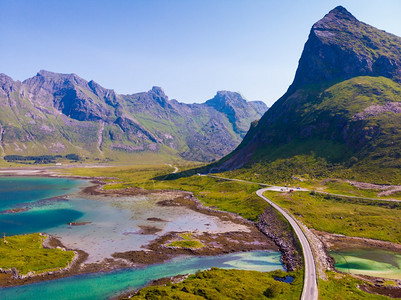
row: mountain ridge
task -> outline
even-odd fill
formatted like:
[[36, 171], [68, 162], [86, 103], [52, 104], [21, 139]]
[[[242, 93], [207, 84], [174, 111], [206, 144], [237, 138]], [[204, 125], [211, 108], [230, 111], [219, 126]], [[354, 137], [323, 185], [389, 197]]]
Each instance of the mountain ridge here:
[[247, 130], [234, 131], [237, 122], [244, 124], [260, 117], [267, 108], [263, 102], [255, 107], [244, 100], [243, 107], [234, 107], [240, 114], [230, 121], [225, 111], [218, 111], [210, 105], [202, 104], [185, 104], [168, 98], [161, 87], [153, 87], [149, 91], [127, 95], [117, 94], [114, 90], [104, 88], [93, 80], [87, 81], [75, 74], [62, 74], [41, 70], [36, 75], [21, 82], [16, 81], [4, 74], [0, 74], [0, 125], [2, 133], [1, 143], [4, 155], [25, 153], [30, 155], [78, 153], [85, 157], [118, 159], [119, 156], [129, 158], [128, 154], [159, 153], [171, 158], [178, 157], [185, 159], [207, 161], [219, 158], [236, 147]]
[[[340, 165], [344, 168], [364, 168], [373, 166], [380, 167], [386, 166], [393, 171], [399, 164], [398, 159], [393, 159], [384, 146], [398, 140], [398, 120], [398, 103], [401, 99], [400, 89], [401, 77], [401, 38], [359, 21], [343, 7], [336, 7], [312, 26], [311, 31], [300, 58], [294, 80], [284, 95], [276, 101], [258, 122], [254, 122], [241, 144], [231, 153], [220, 161], [218, 165], [220, 170], [230, 170], [262, 163], [266, 167], [275, 162], [285, 160], [289, 161], [300, 154], [324, 160], [328, 165]], [[392, 151], [399, 151], [397, 144], [391, 147]], [[366, 110], [377, 110], [373, 113], [366, 113]]]

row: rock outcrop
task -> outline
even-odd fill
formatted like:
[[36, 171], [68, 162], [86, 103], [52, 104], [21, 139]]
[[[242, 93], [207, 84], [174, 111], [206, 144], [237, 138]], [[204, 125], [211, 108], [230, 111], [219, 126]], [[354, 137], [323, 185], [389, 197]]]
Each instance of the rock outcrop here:
[[377, 167], [398, 168], [401, 162], [395, 153], [400, 153], [401, 131], [399, 104], [401, 100], [401, 38], [359, 21], [343, 7], [339, 6], [331, 11], [322, 19], [313, 25], [301, 56], [296, 74], [293, 82], [287, 91], [264, 115], [259, 122], [254, 122], [241, 144], [218, 164], [220, 170], [233, 169], [256, 163], [268, 164], [280, 159], [288, 159], [298, 155], [306, 155], [323, 158], [327, 162], [345, 167], [360, 166], [368, 167], [373, 165]]

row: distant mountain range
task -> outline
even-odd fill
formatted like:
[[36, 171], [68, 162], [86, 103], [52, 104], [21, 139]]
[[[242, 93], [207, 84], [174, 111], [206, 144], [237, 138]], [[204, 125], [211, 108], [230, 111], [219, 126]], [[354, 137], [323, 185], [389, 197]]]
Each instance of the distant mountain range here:
[[4, 74], [0, 74], [0, 155], [33, 155], [77, 153], [81, 156], [97, 159], [109, 158], [123, 160], [148, 157], [180, 157], [188, 160], [209, 161], [219, 158], [233, 150], [241, 141], [247, 132], [252, 121], [260, 118], [267, 109], [266, 105], [260, 101], [247, 101], [238, 93], [226, 91], [219, 91], [214, 98], [200, 104], [185, 104], [168, 98], [160, 87], [153, 87], [150, 91], [128, 95], [121, 95], [103, 87], [93, 81], [88, 82], [74, 74], [59, 74], [41, 70], [37, 75], [22, 82], [16, 81]]
[[306, 172], [299, 165], [318, 160], [328, 166], [339, 166], [353, 170], [361, 176], [369, 174], [379, 181], [384, 177], [391, 181], [392, 176], [401, 177], [401, 38], [359, 21], [343, 7], [339, 6], [332, 10], [322, 19], [313, 25], [301, 56], [294, 80], [288, 90], [264, 115], [259, 122], [255, 122], [238, 148], [219, 163], [219, 168], [226, 170], [239, 168], [244, 166], [267, 169], [282, 163], [292, 172]]

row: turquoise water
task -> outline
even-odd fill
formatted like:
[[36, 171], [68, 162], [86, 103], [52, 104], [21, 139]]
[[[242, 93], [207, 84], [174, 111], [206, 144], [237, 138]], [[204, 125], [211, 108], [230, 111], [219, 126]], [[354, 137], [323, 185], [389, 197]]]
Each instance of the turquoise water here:
[[[0, 177], [0, 211], [22, 208], [29, 208], [28, 211], [13, 213], [0, 213], [0, 232], [9, 235], [38, 232], [77, 220], [84, 215], [83, 213], [69, 207], [58, 207], [49, 205], [49, 201], [45, 201], [45, 199], [53, 198], [78, 191], [79, 188], [85, 184], [85, 181], [72, 179], [60, 178], [32, 177]], [[51, 201], [54, 203], [64, 200]]]
[[[226, 232], [247, 229], [242, 225], [224, 222], [215, 217], [202, 214], [184, 207], [162, 207], [156, 202], [169, 198], [168, 194], [161, 194], [157, 196], [90, 196], [79, 193], [81, 187], [88, 185], [88, 181], [62, 178], [24, 177], [0, 177], [0, 196], [3, 210], [0, 214], [0, 232], [10, 235], [38, 232], [42, 232], [54, 235], [68, 248], [74, 249], [78, 248], [88, 253], [87, 263], [95, 263], [111, 257], [112, 253], [138, 250], [142, 250], [145, 245], [170, 231], [179, 232], [193, 231], [206, 232]], [[154, 234], [141, 234], [141, 226], [151, 226], [159, 231]], [[30, 208], [26, 211], [14, 212], [3, 211], [14, 208]], [[69, 222], [85, 222], [86, 225], [78, 226], [70, 226]], [[164, 222], [148, 221], [156, 217], [161, 218]]]
[[[0, 232], [4, 232], [8, 235], [36, 232], [44, 232], [55, 235], [69, 248], [78, 248], [90, 253], [87, 262], [100, 261], [114, 253], [132, 250], [140, 250], [142, 246], [169, 231], [204, 231], [235, 230], [236, 225], [221, 221], [217, 218], [201, 214], [183, 207], [162, 207], [156, 204], [160, 199], [154, 199], [143, 196], [111, 197], [107, 196], [91, 197], [77, 194], [80, 188], [88, 184], [87, 181], [61, 178], [21, 177], [0, 177]], [[9, 288], [0, 289], [0, 299], [105, 299], [125, 291], [138, 288], [155, 279], [194, 272], [214, 267], [262, 271], [262, 272], [283, 269], [280, 251], [256, 251], [210, 257], [180, 257], [163, 264], [152, 265], [142, 269], [121, 270], [116, 272], [74, 276], [62, 279]], [[155, 226], [161, 230], [159, 234], [145, 235], [138, 233], [141, 225]], [[30, 210], [12, 213], [4, 211], [18, 208], [28, 208]], [[68, 222], [90, 222], [83, 226], [70, 226]], [[163, 222], [148, 221], [156, 217], [163, 218]]]
[[401, 253], [394, 252], [375, 248], [354, 248], [352, 249], [344, 249], [340, 251], [335, 251], [329, 252], [335, 261], [335, 268], [341, 272], [365, 275], [376, 277], [395, 279], [401, 279]]
[[13, 235], [46, 231], [48, 229], [61, 224], [66, 224], [74, 221], [81, 217], [84, 213], [71, 209], [57, 209], [53, 210], [29, 211], [26, 212], [9, 214], [0, 214], [0, 232], [5, 233], [8, 235]]
[[0, 299], [30, 299], [35, 298], [43, 300], [50, 299], [106, 299], [110, 297], [115, 296], [125, 291], [132, 290], [143, 286], [150, 281], [155, 279], [183, 274], [194, 273], [198, 270], [204, 270], [213, 267], [250, 270], [265, 271], [265, 272], [279, 269], [283, 269], [280, 259], [280, 253], [275, 251], [255, 251], [249, 252], [210, 257], [182, 257], [176, 258], [169, 262], [162, 264], [153, 265], [142, 269], [137, 269], [121, 270], [116, 272], [74, 276], [52, 281], [48, 281], [22, 286], [0, 289]]
[[59, 196], [76, 191], [81, 186], [84, 181], [74, 179], [62, 178], [34, 177], [0, 177], [0, 211], [13, 208], [17, 208], [43, 199]]

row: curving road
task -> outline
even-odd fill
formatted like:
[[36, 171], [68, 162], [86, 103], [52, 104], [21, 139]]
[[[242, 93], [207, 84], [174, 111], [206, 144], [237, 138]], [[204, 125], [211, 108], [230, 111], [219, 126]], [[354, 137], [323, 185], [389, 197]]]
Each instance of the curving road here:
[[170, 164], [166, 164], [169, 166], [175, 169], [174, 170], [172, 173], [173, 174], [178, 172], [179, 170], [177, 167]]
[[[294, 218], [282, 208], [269, 199], [262, 194], [266, 191], [282, 191], [287, 188], [284, 187], [270, 186], [266, 184], [260, 184], [268, 187], [257, 190], [256, 193], [258, 196], [267, 202], [273, 207], [281, 213], [288, 221], [294, 230], [301, 244], [304, 257], [305, 270], [304, 277], [304, 284], [302, 294], [300, 300], [317, 300], [318, 296], [317, 277], [315, 261], [311, 247], [307, 238], [305, 234]], [[205, 176], [232, 181], [236, 181], [248, 183], [255, 183], [249, 181], [237, 179], [231, 179], [212, 175], [204, 174], [197, 174], [200, 176]]]
[[[288, 221], [293, 228], [301, 244], [303, 252], [305, 266], [304, 283], [301, 300], [317, 300], [318, 296], [317, 277], [315, 261], [311, 247], [305, 234], [297, 223], [296, 219], [289, 214], [283, 209], [262, 194], [266, 191], [276, 191], [280, 192], [297, 191], [309, 191], [308, 189], [302, 188], [293, 188], [277, 186], [274, 186], [262, 183], [258, 183], [239, 179], [232, 179], [206, 174], [197, 174], [200, 176], [205, 176], [232, 181], [234, 181], [260, 185], [267, 187], [257, 190], [257, 195], [266, 201], [283, 215]], [[390, 202], [401, 202], [401, 200], [395, 199], [372, 198], [366, 197], [337, 194], [319, 191], [315, 191], [315, 193], [358, 199], [361, 199]]]
[[316, 193], [327, 195], [343, 197], [348, 198], [379, 201], [390, 202], [401, 202], [401, 200], [396, 199], [374, 198], [360, 196], [356, 196], [339, 194], [331, 193], [322, 191], [310, 190], [305, 188], [287, 187], [270, 185], [268, 184], [249, 181], [238, 179], [234, 179], [217, 176], [206, 174], [197, 174], [200, 176], [206, 176], [219, 179], [223, 179], [231, 181], [235, 181], [247, 183], [252, 184], [257, 184], [259, 185], [269, 187], [265, 190], [268, 191], [287, 192], [291, 190], [294, 192], [303, 192], [312, 191]]
[[301, 244], [304, 257], [305, 270], [304, 277], [304, 284], [302, 293], [301, 300], [314, 300], [318, 299], [317, 275], [315, 262], [312, 250], [308, 240], [305, 234], [300, 227], [293, 217], [289, 214], [283, 209], [272, 201], [263, 195], [264, 192], [272, 189], [266, 188], [262, 188], [257, 191], [256, 194], [268, 203], [282, 214], [288, 221], [294, 230]]

